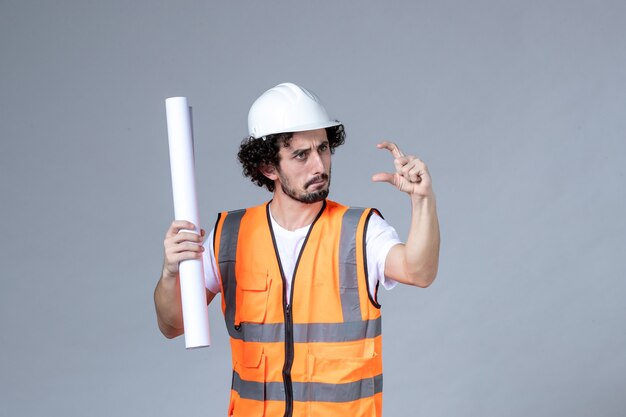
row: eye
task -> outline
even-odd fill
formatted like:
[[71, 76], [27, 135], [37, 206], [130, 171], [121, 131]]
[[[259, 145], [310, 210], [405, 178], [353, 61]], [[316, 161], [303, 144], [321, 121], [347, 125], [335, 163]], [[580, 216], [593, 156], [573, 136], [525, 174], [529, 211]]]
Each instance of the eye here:
[[319, 149], [322, 153], [323, 152], [327, 151], [329, 149], [329, 145], [326, 143], [325, 143], [321, 145], [320, 144]]

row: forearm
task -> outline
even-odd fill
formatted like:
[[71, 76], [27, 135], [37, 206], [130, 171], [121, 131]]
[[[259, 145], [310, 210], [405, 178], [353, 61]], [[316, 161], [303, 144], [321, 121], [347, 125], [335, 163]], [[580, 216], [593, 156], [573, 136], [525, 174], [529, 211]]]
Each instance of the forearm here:
[[432, 283], [436, 276], [438, 268], [440, 237], [435, 198], [432, 188], [432, 181], [426, 165], [423, 161], [411, 155], [404, 155], [394, 142], [383, 142], [377, 145], [379, 149], [388, 149], [394, 157], [395, 173], [379, 173], [372, 176], [373, 181], [390, 183], [399, 190], [408, 194], [411, 200], [411, 222], [406, 244], [394, 246], [387, 255], [385, 266], [385, 275], [399, 282], [422, 287], [427, 287]]
[[440, 238], [439, 226], [436, 208], [436, 202], [434, 194], [431, 193], [427, 196], [411, 196], [411, 204], [412, 208], [410, 229], [404, 249], [404, 268], [407, 279], [414, 285], [422, 287], [427, 287], [433, 282], [437, 274], [439, 258]]
[[154, 298], [158, 325], [163, 335], [169, 338], [173, 338], [184, 333], [183, 326], [182, 309], [179, 278], [162, 276], [158, 282], [154, 292]]

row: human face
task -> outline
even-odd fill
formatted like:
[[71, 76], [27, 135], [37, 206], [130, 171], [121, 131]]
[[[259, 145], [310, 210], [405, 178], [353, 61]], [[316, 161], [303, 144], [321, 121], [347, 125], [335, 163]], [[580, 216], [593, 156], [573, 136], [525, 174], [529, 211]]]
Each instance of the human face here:
[[276, 174], [282, 192], [289, 197], [301, 203], [312, 204], [324, 200], [329, 193], [331, 170], [331, 157], [330, 148], [325, 129], [314, 130], [294, 133], [288, 145], [281, 147], [279, 154], [280, 158]]

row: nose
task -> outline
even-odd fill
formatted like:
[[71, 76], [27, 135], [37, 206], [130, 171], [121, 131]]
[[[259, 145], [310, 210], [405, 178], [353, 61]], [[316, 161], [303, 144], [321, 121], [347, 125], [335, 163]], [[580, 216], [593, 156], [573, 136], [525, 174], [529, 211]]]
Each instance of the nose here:
[[318, 153], [320, 152], [313, 152], [312, 151], [310, 159], [309, 157], [309, 162], [314, 174], [319, 174], [324, 172], [324, 164], [322, 158], [322, 156]]

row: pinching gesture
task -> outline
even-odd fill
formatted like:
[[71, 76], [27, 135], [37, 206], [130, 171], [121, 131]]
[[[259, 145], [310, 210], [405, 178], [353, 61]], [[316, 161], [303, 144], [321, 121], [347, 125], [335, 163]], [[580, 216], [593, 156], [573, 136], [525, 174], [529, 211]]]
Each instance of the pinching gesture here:
[[389, 150], [394, 158], [395, 173], [382, 172], [373, 175], [372, 180], [375, 182], [387, 182], [393, 185], [399, 190], [407, 193], [412, 196], [421, 197], [427, 197], [432, 195], [432, 189], [431, 178], [426, 165], [423, 161], [412, 155], [406, 155], [400, 150], [396, 144], [392, 142], [385, 141], [376, 145], [378, 149], [385, 149]]

